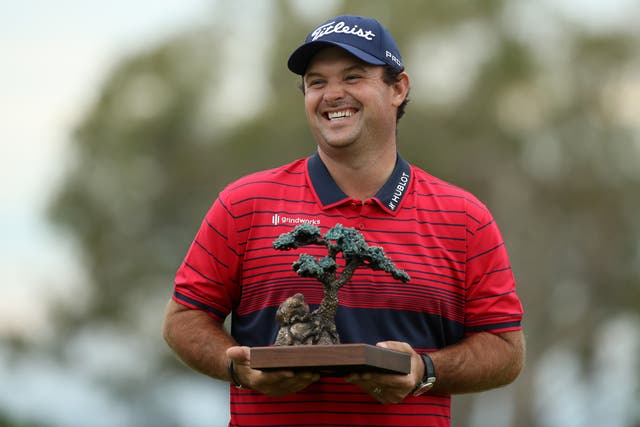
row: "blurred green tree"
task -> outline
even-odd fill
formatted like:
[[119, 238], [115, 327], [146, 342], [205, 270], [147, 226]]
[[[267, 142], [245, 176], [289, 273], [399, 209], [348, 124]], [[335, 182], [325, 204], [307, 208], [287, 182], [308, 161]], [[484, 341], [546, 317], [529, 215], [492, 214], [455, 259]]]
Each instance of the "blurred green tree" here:
[[[388, 26], [402, 48], [407, 69], [414, 83], [406, 116], [400, 121], [400, 150], [407, 159], [442, 178], [475, 192], [489, 207], [503, 230], [525, 307], [529, 357], [533, 361], [550, 346], [562, 342], [581, 352], [587, 364], [594, 346], [593, 329], [616, 312], [640, 310], [640, 226], [636, 218], [640, 210], [639, 119], [629, 111], [628, 91], [637, 86], [638, 39], [625, 32], [594, 32], [545, 12], [559, 44], [540, 48], [540, 41], [526, 36], [529, 29], [517, 23], [526, 5], [498, 0], [479, 2], [441, 0], [396, 2], [352, 0], [341, 3], [331, 12], [375, 15]], [[141, 333], [147, 339], [156, 339], [158, 324], [142, 322], [140, 311], [158, 312], [171, 293], [172, 277], [205, 211], [225, 184], [247, 172], [272, 167], [311, 153], [315, 147], [305, 121], [298, 79], [286, 70], [285, 60], [311, 26], [288, 1], [273, 1], [269, 62], [252, 71], [265, 79], [247, 78], [245, 90], [254, 90], [256, 84], [266, 85], [269, 94], [263, 107], [251, 118], [230, 122], [209, 113], [212, 102], [233, 106], [237, 99], [220, 99], [220, 83], [226, 81], [220, 58], [223, 22], [214, 16], [212, 26], [175, 37], [146, 52], [127, 58], [114, 70], [74, 134], [75, 162], [51, 208], [51, 218], [77, 238], [92, 282], [92, 299], [80, 318], [66, 319], [71, 325], [106, 322]], [[530, 397], [533, 392], [533, 367], [516, 384], [518, 426], [537, 425]], [[473, 396], [459, 399], [454, 425], [468, 425]], [[433, 74], [443, 67], [449, 75]]]

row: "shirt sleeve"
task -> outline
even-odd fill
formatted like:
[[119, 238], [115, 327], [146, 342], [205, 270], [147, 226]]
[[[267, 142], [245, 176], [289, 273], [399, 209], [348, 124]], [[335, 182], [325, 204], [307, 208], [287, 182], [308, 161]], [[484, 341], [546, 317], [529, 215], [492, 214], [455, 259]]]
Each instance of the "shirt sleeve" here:
[[202, 310], [206, 312], [221, 323], [237, 303], [240, 297], [239, 262], [240, 254], [234, 217], [222, 193], [207, 213], [185, 257], [176, 274], [173, 299], [177, 302], [190, 308]]
[[502, 236], [496, 223], [488, 210], [482, 210], [470, 215], [471, 220], [468, 229], [469, 237], [468, 246], [465, 317], [465, 334], [483, 331], [498, 333], [520, 330], [523, 311], [521, 303], [516, 293], [516, 284]]

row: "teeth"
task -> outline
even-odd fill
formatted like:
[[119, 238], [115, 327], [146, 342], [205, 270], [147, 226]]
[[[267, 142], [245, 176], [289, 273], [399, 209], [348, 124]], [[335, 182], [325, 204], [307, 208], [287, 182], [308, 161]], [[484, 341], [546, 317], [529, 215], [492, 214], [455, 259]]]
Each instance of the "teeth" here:
[[330, 112], [328, 113], [328, 117], [330, 120], [334, 119], [347, 117], [351, 117], [353, 113], [350, 111], [346, 110], [344, 111], [340, 111]]

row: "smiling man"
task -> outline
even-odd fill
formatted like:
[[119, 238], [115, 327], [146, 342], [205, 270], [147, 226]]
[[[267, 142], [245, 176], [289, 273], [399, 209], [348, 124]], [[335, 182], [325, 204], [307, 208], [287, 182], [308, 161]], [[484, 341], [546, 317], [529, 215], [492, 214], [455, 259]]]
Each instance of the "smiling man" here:
[[[501, 233], [487, 208], [472, 194], [447, 183], [408, 163], [398, 154], [396, 127], [406, 108], [410, 82], [397, 47], [390, 33], [375, 19], [341, 15], [318, 26], [289, 58], [288, 69], [301, 76], [306, 116], [318, 149], [314, 155], [275, 169], [246, 176], [225, 188], [209, 210], [176, 276], [173, 296], [167, 308], [163, 330], [166, 341], [183, 361], [197, 371], [231, 383], [230, 426], [450, 426], [450, 394], [482, 391], [508, 384], [517, 377], [524, 363], [524, 342], [521, 328], [522, 310]], [[321, 301], [322, 291], [314, 279], [297, 277], [290, 267], [299, 254], [275, 252], [271, 244], [276, 237], [305, 221], [326, 230], [339, 223], [359, 230], [370, 243], [382, 246], [397, 266], [412, 275], [409, 284], [399, 284], [372, 270], [356, 271], [351, 282], [342, 288], [336, 324], [342, 343], [369, 343], [411, 354], [410, 374], [352, 373], [343, 378], [322, 377], [312, 372], [263, 372], [249, 368], [251, 346], [272, 345], [279, 328], [274, 315], [280, 303], [296, 292], [302, 293], [313, 308]], [[233, 315], [230, 335], [221, 326], [228, 314]]]

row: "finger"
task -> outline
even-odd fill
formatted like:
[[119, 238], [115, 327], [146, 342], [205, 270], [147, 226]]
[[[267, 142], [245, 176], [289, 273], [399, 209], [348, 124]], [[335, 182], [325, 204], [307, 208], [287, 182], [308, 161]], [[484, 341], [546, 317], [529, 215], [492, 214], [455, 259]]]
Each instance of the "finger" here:
[[385, 342], [380, 342], [376, 343], [376, 346], [389, 349], [398, 351], [411, 353], [413, 350], [411, 346], [408, 343], [396, 341], [383, 341]]
[[320, 379], [320, 375], [311, 373], [295, 373], [291, 371], [278, 371], [280, 372], [268, 373], [262, 373], [260, 380], [260, 388], [263, 393], [272, 397], [278, 397], [298, 392], [304, 389], [314, 382]]
[[293, 392], [297, 392], [302, 390], [306, 388], [311, 384], [319, 380], [320, 376], [309, 372], [307, 373], [299, 373], [289, 380]]
[[372, 375], [370, 380], [362, 383], [353, 383], [355, 384], [367, 392], [375, 390], [377, 386], [382, 389], [382, 393], [375, 393], [371, 395], [383, 403], [396, 403], [404, 398], [415, 386], [415, 381], [410, 374], [404, 375], [399, 374], [377, 373]]
[[345, 380], [348, 379], [352, 380], [349, 382], [362, 382], [371, 381], [373, 374], [369, 372], [362, 372], [360, 373], [352, 373], [345, 376]]
[[312, 372], [302, 372], [298, 374], [303, 381], [307, 381], [310, 383], [318, 381], [320, 378], [320, 374]]
[[250, 348], [245, 346], [233, 346], [226, 349], [226, 354], [228, 358], [234, 360], [235, 363], [246, 363], [250, 361]]

